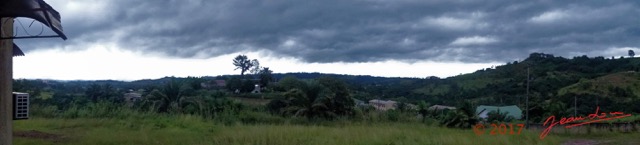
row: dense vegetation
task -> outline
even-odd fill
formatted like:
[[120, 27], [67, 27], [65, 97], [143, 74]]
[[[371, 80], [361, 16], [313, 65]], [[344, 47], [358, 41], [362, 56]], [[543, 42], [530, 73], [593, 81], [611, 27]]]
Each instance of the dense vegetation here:
[[[415, 123], [387, 123], [365, 124], [352, 123], [348, 124], [321, 125], [268, 124], [253, 125], [249, 124], [233, 125], [219, 125], [209, 120], [203, 120], [193, 116], [185, 115], [158, 115], [145, 118], [134, 117], [121, 119], [117, 118], [105, 119], [83, 118], [70, 119], [52, 118], [45, 119], [41, 118], [20, 121], [15, 123], [15, 128], [23, 135], [14, 139], [14, 144], [21, 145], [110, 145], [118, 144], [133, 145], [151, 144], [156, 145], [255, 145], [385, 145], [393, 144], [412, 145], [434, 145], [441, 144], [460, 145], [483, 144], [500, 145], [525, 144], [556, 145], [562, 142], [563, 138], [556, 136], [551, 136], [543, 140], [538, 139], [538, 134], [531, 131], [523, 131], [522, 135], [484, 136], [478, 136], [467, 130], [450, 129]], [[632, 138], [629, 134], [624, 138]]]
[[[628, 113], [640, 113], [640, 91], [640, 59], [632, 58], [612, 58], [579, 56], [569, 59], [548, 54], [534, 53], [522, 62], [515, 61], [493, 68], [482, 69], [472, 73], [446, 78], [431, 77], [421, 78], [385, 78], [381, 77], [310, 73], [273, 74], [269, 68], [260, 66], [258, 61], [243, 57], [237, 57], [234, 63], [241, 71], [241, 75], [209, 77], [190, 77], [184, 78], [168, 77], [155, 80], [142, 80], [129, 82], [117, 81], [66, 81], [44, 80], [14, 80], [14, 91], [31, 93], [32, 110], [31, 114], [36, 117], [55, 118], [125, 118], [161, 115], [191, 115], [220, 124], [294, 124], [298, 125], [313, 124], [332, 124], [336, 122], [373, 123], [401, 122], [464, 128], [469, 128], [478, 122], [475, 107], [479, 105], [516, 105], [524, 109], [525, 97], [529, 83], [530, 118], [535, 122], [540, 122], [548, 115], [568, 116], [575, 112], [579, 114], [592, 113], [598, 105], [602, 111], [620, 111]], [[386, 111], [377, 111], [371, 106], [356, 105], [354, 99], [367, 101], [371, 99], [388, 99], [398, 101], [398, 109]], [[445, 112], [426, 109], [433, 104], [456, 106], [460, 109]], [[497, 112], [493, 112], [488, 121], [514, 121]], [[138, 93], [143, 97], [138, 101], [124, 100], [124, 93]], [[214, 80], [226, 80], [226, 86], [212, 86]], [[262, 93], [251, 93], [256, 87], [257, 83]], [[531, 77], [527, 82], [527, 70]]]
[[[440, 104], [454, 106], [464, 105], [463, 99], [470, 104], [471, 110], [478, 105], [517, 105], [524, 109], [527, 84], [529, 84], [530, 108], [531, 117], [536, 122], [540, 122], [542, 117], [553, 114], [561, 116], [573, 114], [575, 108], [579, 114], [591, 113], [597, 105], [605, 111], [640, 112], [640, 106], [632, 104], [640, 104], [640, 74], [636, 72], [640, 69], [640, 58], [612, 58], [579, 56], [571, 59], [535, 52], [522, 62], [515, 61], [493, 68], [482, 69], [472, 73], [446, 78], [429, 77], [423, 78], [390, 78], [311, 73], [272, 74], [268, 67], [260, 67], [258, 61], [239, 57], [238, 69], [242, 69], [242, 75], [180, 78], [170, 77], [154, 80], [142, 80], [130, 82], [116, 81], [65, 81], [43, 80], [15, 80], [14, 91], [31, 93], [32, 103], [36, 109], [43, 108], [55, 110], [59, 112], [70, 109], [94, 105], [101, 102], [122, 106], [124, 101], [122, 95], [132, 91], [142, 94], [142, 100], [133, 105], [135, 110], [165, 113], [180, 113], [195, 114], [211, 118], [219, 114], [244, 112], [265, 113], [269, 116], [332, 119], [357, 116], [371, 112], [372, 108], [354, 108], [353, 98], [367, 101], [371, 99], [389, 99], [405, 103], [418, 104], [422, 101], [427, 104]], [[255, 98], [269, 103], [261, 106], [243, 104], [231, 98]], [[225, 88], [205, 88], [201, 84], [215, 79], [226, 80], [227, 84]], [[262, 94], [251, 94], [255, 83], [265, 87]], [[418, 114], [420, 110], [409, 112], [397, 110], [397, 112]], [[528, 69], [530, 74], [530, 82], [526, 82]], [[253, 72], [245, 75], [244, 71]]]

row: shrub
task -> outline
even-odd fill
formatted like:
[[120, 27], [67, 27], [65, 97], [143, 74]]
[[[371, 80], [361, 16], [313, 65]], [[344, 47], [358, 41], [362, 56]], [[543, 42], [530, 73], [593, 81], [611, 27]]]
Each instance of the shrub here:
[[262, 123], [273, 124], [281, 124], [285, 122], [283, 117], [271, 115], [271, 114], [264, 112], [248, 111], [244, 111], [240, 113], [238, 117], [241, 122], [245, 124], [258, 124]]
[[31, 105], [30, 110], [30, 114], [33, 116], [35, 116], [49, 118], [57, 117], [60, 111], [59, 111], [57, 106], [50, 105], [52, 106], [46, 105], [47, 106], [40, 105], [34, 104], [36, 105]]
[[472, 108], [473, 108], [470, 103], [465, 101], [460, 104], [457, 110], [451, 111], [446, 114], [444, 118], [440, 120], [440, 124], [443, 126], [454, 128], [470, 128], [478, 122], [478, 120], [477, 116], [473, 110]]

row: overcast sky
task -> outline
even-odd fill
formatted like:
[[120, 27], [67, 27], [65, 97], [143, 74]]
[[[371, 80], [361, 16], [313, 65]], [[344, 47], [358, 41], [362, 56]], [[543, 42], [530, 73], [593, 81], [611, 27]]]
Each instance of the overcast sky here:
[[[638, 51], [640, 31], [640, 1], [634, 0], [607, 1], [599, 0], [562, 1], [463, 0], [45, 0], [61, 13], [64, 30], [69, 40], [45, 39], [15, 40], [27, 55], [15, 58], [14, 78], [43, 78], [68, 80], [83, 79], [107, 79], [130, 80], [168, 76], [210, 76], [239, 73], [231, 63], [234, 56], [244, 54], [260, 60], [262, 65], [269, 67], [277, 73], [292, 72], [314, 72], [402, 77], [452, 76], [526, 58], [531, 52], [542, 52], [567, 57], [582, 55], [607, 57], [626, 55], [629, 48]], [[15, 25], [29, 25], [30, 19], [20, 19]], [[35, 25], [29, 31], [37, 34], [41, 27]]]

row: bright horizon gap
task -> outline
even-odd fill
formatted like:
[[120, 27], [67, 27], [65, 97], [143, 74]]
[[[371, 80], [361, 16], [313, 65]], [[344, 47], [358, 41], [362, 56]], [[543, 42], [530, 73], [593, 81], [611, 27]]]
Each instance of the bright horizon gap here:
[[273, 57], [267, 52], [253, 52], [228, 54], [212, 58], [203, 59], [191, 58], [169, 58], [156, 55], [124, 50], [112, 45], [93, 44], [85, 46], [86, 50], [69, 51], [62, 48], [39, 50], [27, 52], [26, 56], [14, 57], [14, 79], [45, 79], [70, 81], [75, 80], [111, 80], [130, 81], [146, 79], [156, 79], [166, 77], [194, 77], [228, 75], [241, 74], [232, 64], [233, 57], [244, 53], [251, 59], [258, 59], [261, 66], [268, 67], [276, 73], [295, 73], [299, 72], [353, 75], [366, 75], [378, 77], [424, 78], [430, 76], [436, 76], [442, 78], [474, 72], [478, 70], [505, 63], [449, 63], [426, 61], [421, 61], [414, 63], [408, 63], [397, 61], [354, 63], [337, 62], [333, 63], [306, 63], [294, 58]]
[[[241, 75], [239, 74], [220, 74], [220, 75], [198, 76], [177, 76], [173, 75], [165, 76], [154, 78], [146, 78], [129, 80], [111, 79], [65, 79], [43, 78], [16, 78], [15, 75], [13, 79], [14, 79], [41, 80], [45, 80], [66, 81], [122, 81], [126, 82], [142, 80], [151, 80], [160, 79], [168, 77], [184, 78], [189, 77], [215, 77], [222, 76]], [[276, 73], [272, 73], [274, 74], [278, 74], [297, 73], [317, 73], [331, 75], [342, 75], [363, 76], [378, 77], [391, 78], [422, 78], [429, 77], [431, 76], [419, 77], [413, 77], [391, 76], [379, 76], [362, 74], [345, 74], [333, 73], [313, 72], [280, 72]], [[448, 77], [446, 77], [438, 77], [443, 79]], [[449, 77], [453, 77], [454, 76], [449, 76]], [[468, 73], [464, 73], [462, 74], [466, 74]], [[250, 74], [246, 74], [244, 75], [248, 75]]]

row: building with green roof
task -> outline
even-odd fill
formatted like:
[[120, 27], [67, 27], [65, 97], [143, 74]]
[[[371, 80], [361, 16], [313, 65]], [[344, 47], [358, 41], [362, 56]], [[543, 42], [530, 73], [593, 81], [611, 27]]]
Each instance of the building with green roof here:
[[476, 114], [481, 118], [485, 119], [488, 117], [488, 113], [492, 111], [497, 111], [502, 112], [500, 113], [506, 112], [506, 115], [509, 116], [513, 117], [514, 119], [518, 119], [518, 120], [522, 118], [522, 110], [518, 107], [516, 105], [497, 107], [499, 106], [489, 106], [481, 105], [476, 108]]

